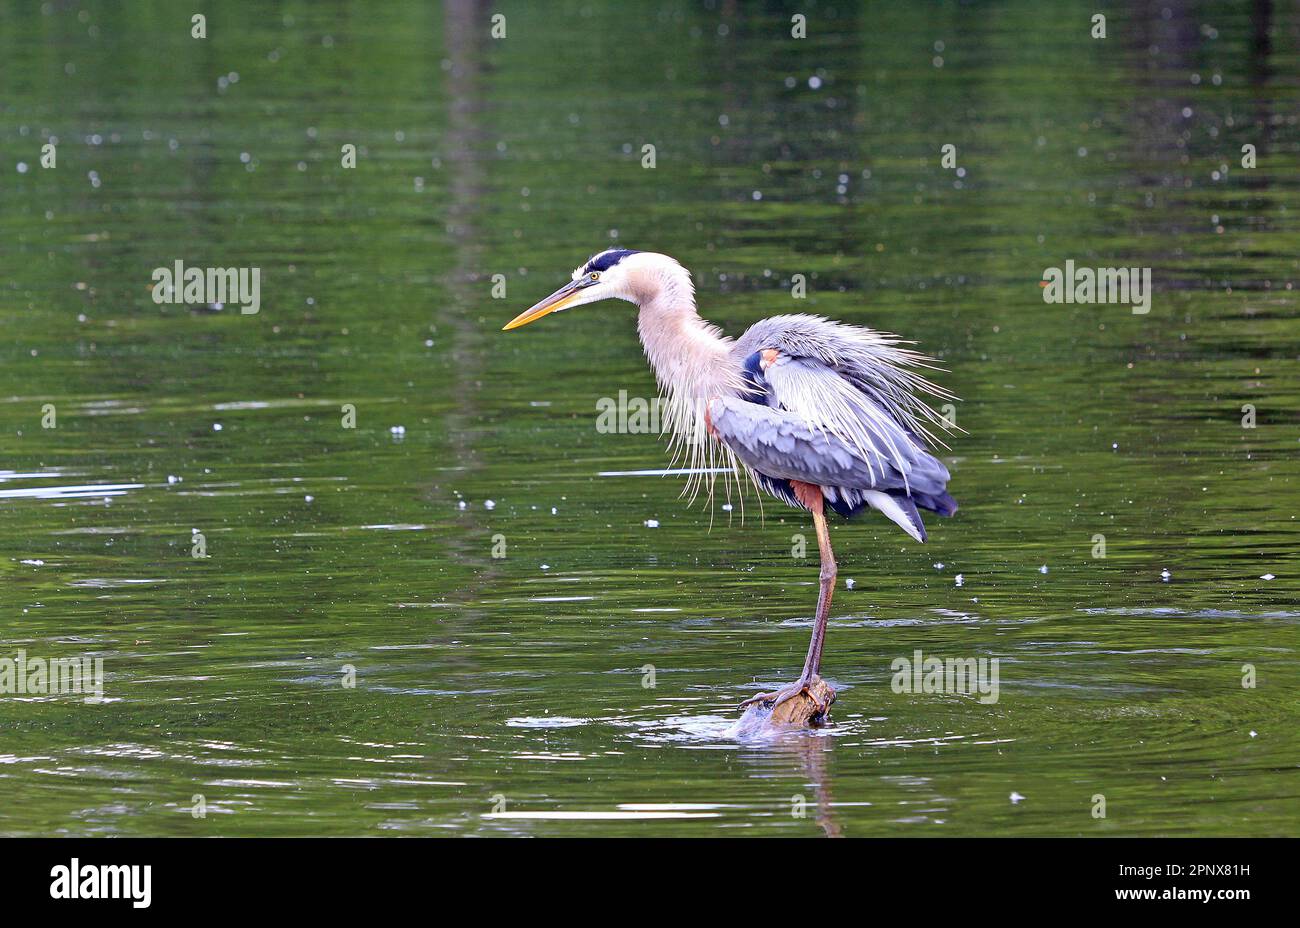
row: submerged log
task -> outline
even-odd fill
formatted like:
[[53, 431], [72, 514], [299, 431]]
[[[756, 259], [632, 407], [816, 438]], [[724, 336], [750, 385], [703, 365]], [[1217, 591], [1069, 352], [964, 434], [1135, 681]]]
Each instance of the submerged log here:
[[[733, 728], [738, 736], [755, 735], [784, 729], [817, 727], [829, 721], [829, 708], [836, 698], [836, 691], [820, 677], [816, 676], [809, 687], [809, 693], [802, 693], [773, 708], [769, 705], [758, 704], [750, 705]], [[827, 706], [824, 715], [819, 710], [819, 706]]]

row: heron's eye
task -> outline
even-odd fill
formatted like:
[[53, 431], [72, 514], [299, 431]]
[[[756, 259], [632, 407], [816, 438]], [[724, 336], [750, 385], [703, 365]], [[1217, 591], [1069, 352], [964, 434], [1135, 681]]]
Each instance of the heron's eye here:
[[590, 275], [590, 280], [594, 281], [598, 280], [600, 276], [599, 272], [592, 272]]

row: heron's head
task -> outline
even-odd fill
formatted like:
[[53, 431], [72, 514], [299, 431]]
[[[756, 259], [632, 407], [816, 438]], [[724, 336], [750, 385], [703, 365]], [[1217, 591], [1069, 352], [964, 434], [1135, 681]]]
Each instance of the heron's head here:
[[676, 262], [664, 255], [625, 249], [609, 249], [595, 255], [573, 271], [571, 281], [506, 324], [503, 330], [518, 328], [551, 313], [581, 305], [611, 298], [641, 303], [661, 272], [660, 265], [670, 265], [685, 275], [684, 270]]

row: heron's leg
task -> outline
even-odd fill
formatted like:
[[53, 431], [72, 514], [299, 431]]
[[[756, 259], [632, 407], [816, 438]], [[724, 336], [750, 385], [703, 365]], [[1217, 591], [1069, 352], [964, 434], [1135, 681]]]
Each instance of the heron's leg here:
[[[815, 485], [791, 481], [796, 497], [811, 511], [817, 533], [821, 565], [819, 595], [813, 633], [803, 671], [796, 682], [771, 693], [761, 693], [741, 703], [741, 709], [756, 703], [770, 704], [773, 709], [797, 695], [807, 694], [814, 678], [819, 674], [826, 630], [837, 573], [837, 567], [831, 546], [828, 527], [824, 515], [824, 501], [820, 488]], [[824, 714], [829, 707], [819, 705], [819, 713]]]
[[812, 512], [818, 539], [821, 566], [820, 575], [820, 589], [813, 633], [801, 680], [809, 680], [820, 672], [826, 630], [837, 574], [837, 566], [832, 550], [827, 522], [819, 499], [819, 505]]

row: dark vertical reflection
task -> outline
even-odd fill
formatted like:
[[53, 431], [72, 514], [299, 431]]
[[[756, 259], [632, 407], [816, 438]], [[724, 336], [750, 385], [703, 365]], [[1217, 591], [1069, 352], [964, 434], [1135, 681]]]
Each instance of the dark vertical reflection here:
[[812, 788], [813, 795], [810, 799], [799, 794], [787, 798], [792, 802], [797, 798], [803, 798], [805, 816], [811, 811], [814, 821], [826, 837], [843, 837], [843, 828], [834, 815], [834, 802], [831, 779], [827, 764], [835, 748], [836, 739], [816, 736], [803, 732], [781, 732], [773, 741], [763, 743], [757, 750], [743, 752], [740, 756], [753, 769], [751, 775], [764, 780], [775, 777], [787, 777], [801, 781]]
[[[1274, 115], [1268, 90], [1272, 74], [1270, 59], [1272, 51], [1271, 34], [1273, 19], [1272, 0], [1255, 0], [1251, 9], [1251, 36], [1247, 58], [1247, 76], [1253, 92], [1253, 135], [1257, 158], [1265, 157], [1272, 145]], [[1246, 170], [1243, 185], [1253, 191], [1266, 191], [1271, 185], [1271, 171]], [[1268, 205], [1261, 199], [1248, 204], [1249, 209], [1264, 208]]]
[[[470, 476], [482, 466], [472, 439], [481, 414], [479, 391], [483, 374], [484, 335], [478, 323], [476, 307], [482, 296], [484, 250], [478, 218], [486, 188], [485, 169], [480, 157], [484, 136], [481, 126], [484, 40], [489, 26], [490, 11], [484, 0], [449, 0], [445, 5], [446, 56], [450, 64], [447, 81], [448, 121], [445, 139], [449, 181], [445, 232], [452, 245], [453, 260], [441, 279], [448, 298], [439, 301], [440, 322], [451, 328], [450, 348], [442, 360], [450, 366], [457, 400], [444, 419], [446, 440], [459, 476]], [[486, 526], [470, 523], [464, 532], [445, 536], [447, 558], [488, 564], [477, 576], [485, 583], [496, 573], [488, 556], [490, 544]], [[444, 505], [454, 502], [445, 480], [430, 488], [428, 496]], [[477, 583], [448, 593], [468, 601], [478, 599]], [[457, 610], [457, 619], [471, 625], [479, 614], [473, 609]]]
[[1269, 58], [1271, 50], [1271, 41], [1272, 5], [1271, 0], [1254, 0], [1251, 11], [1252, 35], [1249, 59], [1251, 82], [1254, 87], [1261, 88], [1266, 84], [1270, 73]]
[[808, 738], [800, 738], [800, 749], [805, 775], [814, 786], [816, 807], [816, 822], [827, 837], [842, 837], [842, 829], [833, 814], [834, 799], [831, 792], [831, 783], [827, 768], [827, 756], [834, 739]]
[[1138, 90], [1133, 99], [1132, 122], [1138, 165], [1158, 166], [1157, 173], [1147, 175], [1142, 181], [1147, 184], [1181, 188], [1186, 177], [1187, 145], [1190, 134], [1182, 112], [1191, 99], [1190, 85], [1185, 86], [1178, 79], [1194, 65], [1198, 34], [1196, 23], [1184, 2], [1138, 4], [1133, 13], [1134, 32], [1138, 38], [1139, 52], [1145, 50], [1146, 66], [1137, 68], [1134, 77]]

